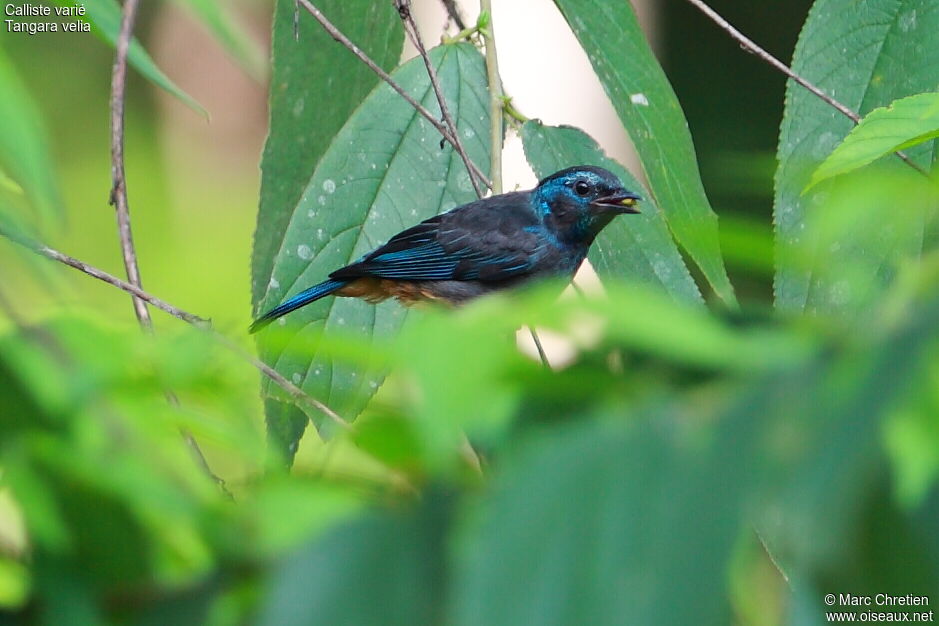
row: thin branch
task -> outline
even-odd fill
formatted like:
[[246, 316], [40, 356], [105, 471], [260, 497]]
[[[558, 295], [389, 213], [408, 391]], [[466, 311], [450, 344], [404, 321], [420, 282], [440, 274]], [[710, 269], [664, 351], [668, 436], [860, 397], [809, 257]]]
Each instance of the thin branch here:
[[110, 274], [40, 243], [23, 239], [15, 236], [0, 227], [0, 234], [8, 239], [17, 243], [30, 250], [48, 258], [69, 266], [97, 279], [116, 287], [185, 322], [202, 327], [210, 325], [208, 320], [182, 310], [157, 297], [150, 294], [138, 287]]
[[491, 189], [494, 195], [502, 194], [502, 162], [503, 128], [503, 111], [504, 101], [495, 40], [491, 4], [491, 0], [480, 0], [480, 13], [488, 16], [488, 23], [481, 30], [485, 40], [485, 56], [489, 88], [490, 110], [491, 148], [490, 177], [492, 181]]
[[540, 359], [546, 368], [550, 369], [550, 362], [539, 337], [534, 327], [529, 326], [529, 332], [536, 348]]
[[220, 343], [249, 362], [263, 374], [269, 378], [286, 392], [295, 400], [322, 413], [344, 429], [351, 429], [351, 424], [345, 420], [324, 403], [310, 396], [270, 366], [262, 361], [252, 354], [244, 349], [230, 338], [212, 329], [208, 329], [210, 333]]
[[441, 0], [442, 3], [449, 17], [461, 32], [467, 28], [465, 23], [454, 0]]
[[[112, 73], [110, 104], [111, 118], [111, 163], [112, 185], [109, 202], [115, 207], [123, 260], [128, 280], [133, 286], [140, 287], [141, 281], [132, 234], [126, 188], [126, 180], [124, 164], [124, 111], [127, 59], [128, 50], [139, 0], [125, 0], [122, 9], [122, 16], [119, 34], [116, 43], [116, 53]], [[147, 306], [146, 301], [135, 295], [132, 299], [136, 317], [145, 330], [152, 329], [152, 323]]]
[[[850, 119], [856, 124], [860, 122], [861, 118], [857, 113], [842, 103], [830, 96], [817, 86], [800, 75], [750, 39], [728, 22], [702, 0], [686, 0], [697, 8], [729, 35], [747, 52], [753, 54], [768, 64], [781, 72]], [[929, 176], [926, 171], [910, 159], [908, 155], [901, 151], [894, 153], [906, 163], [924, 175]]]
[[208, 332], [222, 344], [249, 362], [283, 389], [292, 397], [298, 401], [321, 412], [334, 421], [345, 427], [350, 425], [325, 404], [311, 397], [272, 368], [247, 352], [226, 336], [212, 329], [207, 319], [182, 310], [119, 278], [42, 244], [16, 236], [0, 227], [0, 235], [36, 253], [71, 267], [140, 298], [155, 307], [181, 320]]
[[396, 9], [404, 25], [405, 30], [424, 62], [431, 84], [439, 105], [443, 119], [448, 128], [451, 135], [455, 139], [453, 146], [463, 161], [467, 169], [469, 178], [478, 197], [482, 199], [483, 193], [475, 176], [472, 162], [460, 140], [458, 127], [450, 112], [444, 95], [440, 86], [436, 70], [430, 59], [410, 10], [410, 0], [393, 0]]
[[[122, 9], [122, 16], [112, 74], [110, 105], [111, 119], [111, 162], [112, 186], [108, 202], [115, 207], [122, 255], [129, 284], [140, 289], [142, 285], [132, 233], [126, 185], [126, 177], [124, 161], [124, 119], [127, 61], [127, 56], [137, 11], [139, 0], [125, 0]], [[227, 488], [223, 479], [213, 472], [197, 442], [189, 431], [180, 428], [181, 435], [193, 454], [194, 459], [227, 497], [232, 498], [232, 494]], [[137, 319], [144, 332], [152, 332], [153, 327], [146, 299], [132, 294], [132, 301]], [[176, 408], [180, 401], [172, 391], [166, 390], [165, 395], [169, 403]]]
[[[300, 4], [318, 21], [331, 37], [349, 50], [392, 88], [421, 115], [438, 130], [446, 141], [456, 148], [458, 141], [449, 131], [445, 125], [440, 121], [427, 109], [412, 97], [387, 73], [327, 19], [317, 7], [308, 0], [299, 0]], [[489, 188], [493, 187], [481, 169], [470, 161], [470, 167], [480, 182]]]

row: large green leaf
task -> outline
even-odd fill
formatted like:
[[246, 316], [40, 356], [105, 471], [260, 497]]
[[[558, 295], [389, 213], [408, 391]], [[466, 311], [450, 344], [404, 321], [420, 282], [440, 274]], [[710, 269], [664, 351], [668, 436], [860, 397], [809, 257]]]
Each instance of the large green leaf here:
[[727, 303], [735, 302], [733, 289], [726, 275], [720, 250], [717, 220], [704, 192], [688, 127], [677, 98], [655, 58], [627, 0], [555, 0], [582, 45], [637, 149], [652, 192], [678, 242], [688, 251], [718, 295]]
[[[275, 257], [273, 272], [259, 310], [275, 306], [287, 298], [325, 279], [331, 271], [349, 263], [406, 227], [476, 198], [469, 177], [458, 155], [448, 145], [441, 149], [439, 133], [385, 83], [373, 91], [340, 131], [321, 160], [293, 212]], [[307, 344], [320, 333], [353, 333], [362, 339], [394, 333], [405, 318], [405, 310], [393, 300], [376, 306], [356, 299], [327, 297], [282, 319], [284, 328], [276, 324], [260, 335], [262, 357], [286, 377], [351, 420], [378, 386], [380, 376], [367, 373], [363, 367], [337, 362]], [[478, 163], [489, 162], [487, 84], [483, 58], [469, 43], [439, 46], [430, 53], [469, 156]], [[433, 112], [439, 109], [422, 61], [418, 57], [394, 72], [395, 81]], [[294, 348], [280, 341], [285, 336], [295, 339]]]
[[63, 212], [63, 204], [56, 180], [55, 169], [50, 152], [48, 137], [36, 105], [2, 48], [0, 48], [0, 86], [4, 95], [0, 100], [0, 183], [4, 188], [1, 193], [25, 193], [39, 214], [48, 219], [61, 216]]
[[[308, 15], [300, 15], [298, 37], [294, 32], [296, 3], [292, 0], [278, 0], [273, 23], [272, 58], [272, 75], [270, 87], [270, 123], [261, 163], [261, 185], [259, 209], [252, 259], [252, 303], [255, 307], [267, 291], [275, 258], [292, 212], [315, 167], [332, 140], [353, 111], [378, 82], [378, 77], [346, 49], [332, 40], [319, 24]], [[395, 66], [401, 54], [403, 35], [398, 16], [391, 6], [366, 0], [324, 0], [317, 5], [338, 28], [359, 45], [380, 66], [388, 71]]]
[[[693, 455], [678, 442], [699, 439], [702, 434], [662, 410], [633, 426], [592, 423], [554, 432], [550, 440], [531, 445], [495, 478], [495, 490], [481, 505], [481, 523], [468, 534], [455, 578], [455, 623], [461, 626], [604, 624], [720, 624], [730, 622], [724, 575], [734, 542], [741, 528], [741, 500], [749, 479], [744, 460], [752, 451], [744, 445], [732, 447], [726, 439]], [[743, 429], [750, 430], [761, 421], [753, 418]]]
[[[147, 79], [176, 97], [196, 111], [205, 115], [206, 112], [199, 103], [180, 88], [161, 71], [140, 43], [135, 36], [131, 41], [128, 50], [128, 62]], [[119, 35], [121, 19], [121, 8], [114, 0], [96, 0], [85, 5], [87, 13], [81, 18], [94, 26], [96, 33], [114, 46]], [[74, 3], [69, 0], [55, 0], [62, 6], [73, 7]]]
[[[252, 257], [251, 301], [255, 309], [268, 288], [275, 259], [292, 213], [316, 165], [340, 128], [380, 79], [346, 49], [336, 43], [310, 15], [297, 15], [300, 10], [294, 0], [278, 0], [275, 9], [272, 38], [272, 72], [269, 103], [270, 116], [269, 131], [261, 162], [261, 190]], [[317, 5], [334, 23], [380, 66], [387, 70], [393, 69], [400, 57], [404, 36], [399, 17], [390, 5], [364, 0], [324, 0]], [[305, 427], [307, 416], [291, 404], [283, 404], [273, 398], [265, 398], [265, 410], [273, 447], [282, 450], [291, 459], [290, 442], [297, 442]]]
[[325, 534], [302, 548], [277, 567], [271, 580], [270, 592], [260, 612], [258, 626], [307, 626], [313, 624], [328, 624], [332, 626], [364, 626], [368, 625], [401, 626], [439, 623], [443, 607], [442, 589], [445, 578], [446, 533], [450, 507], [445, 499], [429, 494], [418, 509], [395, 513], [371, 513]]
[[813, 186], [826, 179], [860, 168], [883, 156], [939, 137], [939, 93], [925, 93], [897, 100], [886, 107], [877, 108], [862, 119], [839, 146], [830, 154], [814, 172], [809, 187]]
[[899, 163], [890, 162], [876, 165], [831, 180], [820, 187], [824, 194], [804, 218], [800, 235], [804, 240], [804, 245], [783, 246], [776, 258], [792, 271], [803, 270], [811, 274], [804, 311], [813, 314], [834, 314], [850, 318], [870, 314], [899, 270], [922, 245], [924, 222], [939, 203], [939, 191], [926, 177]]
[[[818, 0], [813, 6], [796, 46], [793, 69], [847, 106], [863, 115], [898, 98], [936, 89], [939, 71], [939, 4], [931, 0], [871, 0], [860, 3], [853, 0]], [[827, 189], [817, 188], [803, 195], [812, 173], [852, 128], [851, 121], [791, 80], [788, 85], [778, 150], [779, 167], [776, 174], [775, 217], [778, 249], [804, 248], [808, 257], [817, 246], [805, 233], [806, 220], [812, 209], [824, 200]], [[775, 290], [777, 308], [787, 311], [801, 311], [808, 307], [829, 308], [833, 284], [815, 288], [817, 271], [821, 266], [794, 262], [791, 256], [784, 254], [777, 259]], [[910, 157], [922, 166], [928, 166], [933, 148], [932, 141], [909, 150]], [[903, 252], [917, 254], [920, 244], [913, 240]], [[845, 239], [827, 245], [850, 243]]]
[[536, 122], [528, 122], [523, 126], [522, 133], [526, 157], [538, 177], [544, 177], [562, 168], [583, 164], [601, 166], [618, 175], [627, 188], [638, 191], [646, 200], [641, 205], [641, 214], [616, 219], [602, 231], [591, 248], [589, 258], [601, 277], [661, 285], [678, 301], [701, 302], [701, 296], [669, 232], [662, 214], [642, 184], [622, 166], [605, 155], [593, 139], [577, 128], [545, 126]]

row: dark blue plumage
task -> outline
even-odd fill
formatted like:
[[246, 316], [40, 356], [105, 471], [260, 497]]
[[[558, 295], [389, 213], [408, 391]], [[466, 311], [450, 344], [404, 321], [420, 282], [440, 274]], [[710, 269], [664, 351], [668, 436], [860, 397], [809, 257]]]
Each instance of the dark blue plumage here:
[[596, 235], [618, 214], [639, 212], [634, 206], [639, 196], [625, 189], [617, 177], [603, 168], [582, 166], [560, 171], [544, 179], [531, 191], [506, 193], [466, 204], [429, 219], [399, 233], [382, 246], [351, 264], [331, 273], [329, 279], [305, 290], [263, 315], [251, 325], [251, 331], [256, 332], [277, 318], [329, 294], [363, 298], [376, 302], [392, 296], [407, 304], [423, 300], [435, 300], [458, 304], [493, 291], [547, 276], [572, 276], [583, 261]]

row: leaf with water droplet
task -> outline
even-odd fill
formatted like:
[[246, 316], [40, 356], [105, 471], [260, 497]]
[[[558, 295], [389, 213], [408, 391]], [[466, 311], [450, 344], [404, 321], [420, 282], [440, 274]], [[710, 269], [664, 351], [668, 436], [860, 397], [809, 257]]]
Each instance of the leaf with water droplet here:
[[[939, 28], [939, 4], [931, 0], [818, 0], [813, 6], [798, 41], [793, 58], [793, 70], [829, 94], [836, 94], [839, 101], [862, 116], [901, 97], [935, 89], [939, 63], [939, 46], [934, 44]], [[779, 165], [775, 177], [774, 213], [778, 253], [775, 281], [775, 300], [778, 309], [792, 312], [841, 309], [839, 283], [842, 279], [826, 264], [830, 258], [819, 248], [816, 262], [805, 262], [815, 255], [819, 241], [803, 232], [827, 190], [822, 186], [802, 194], [814, 171], [853, 127], [852, 121], [800, 86], [789, 81], [777, 155]], [[932, 141], [911, 148], [908, 154], [918, 165], [928, 167], [935, 148]], [[903, 254], [917, 255], [921, 246], [916, 237], [903, 239]], [[825, 239], [825, 245], [853, 243], [847, 239]], [[856, 268], [842, 256], [843, 271], [854, 272]], [[886, 167], [906, 167], [896, 159]]]
[[[295, 294], [325, 279], [329, 273], [351, 262], [387, 240], [402, 229], [475, 198], [462, 161], [449, 145], [442, 149], [437, 146], [438, 131], [429, 124], [420, 124], [421, 117], [387, 85], [381, 84], [364, 101], [334, 139], [293, 210], [273, 262], [273, 273], [280, 283], [277, 289], [270, 284], [257, 309], [268, 310]], [[287, 316], [286, 327], [271, 326], [258, 337], [262, 358], [287, 377], [299, 371], [302, 377], [301, 389], [329, 405], [348, 421], [356, 417], [376, 389], [372, 383], [381, 377], [363, 365], [339, 361], [313, 348], [295, 349], [320, 333], [355, 333], [356, 338], [367, 340], [396, 333], [404, 319], [402, 307], [393, 301], [375, 305], [356, 299], [329, 296]], [[489, 163], [487, 83], [483, 58], [472, 45], [462, 43], [437, 47], [429, 52], [462, 137], [469, 128], [474, 136], [462, 143], [476, 164]], [[439, 108], [421, 59], [414, 59], [394, 72], [394, 80], [437, 116]], [[266, 383], [264, 393], [281, 399], [283, 395], [275, 386]], [[311, 219], [307, 212], [316, 206], [316, 217]], [[318, 414], [310, 414], [318, 424], [323, 417]], [[291, 337], [297, 339], [293, 349], [289, 343]]]

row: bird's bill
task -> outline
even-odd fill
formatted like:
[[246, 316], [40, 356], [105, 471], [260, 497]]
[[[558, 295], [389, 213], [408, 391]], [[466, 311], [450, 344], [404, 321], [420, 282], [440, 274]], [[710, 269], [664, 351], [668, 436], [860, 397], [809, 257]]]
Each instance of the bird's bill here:
[[591, 206], [598, 209], [614, 211], [621, 213], [637, 214], [641, 212], [636, 205], [642, 198], [636, 194], [625, 190], [612, 195], [599, 198], [591, 202]]

